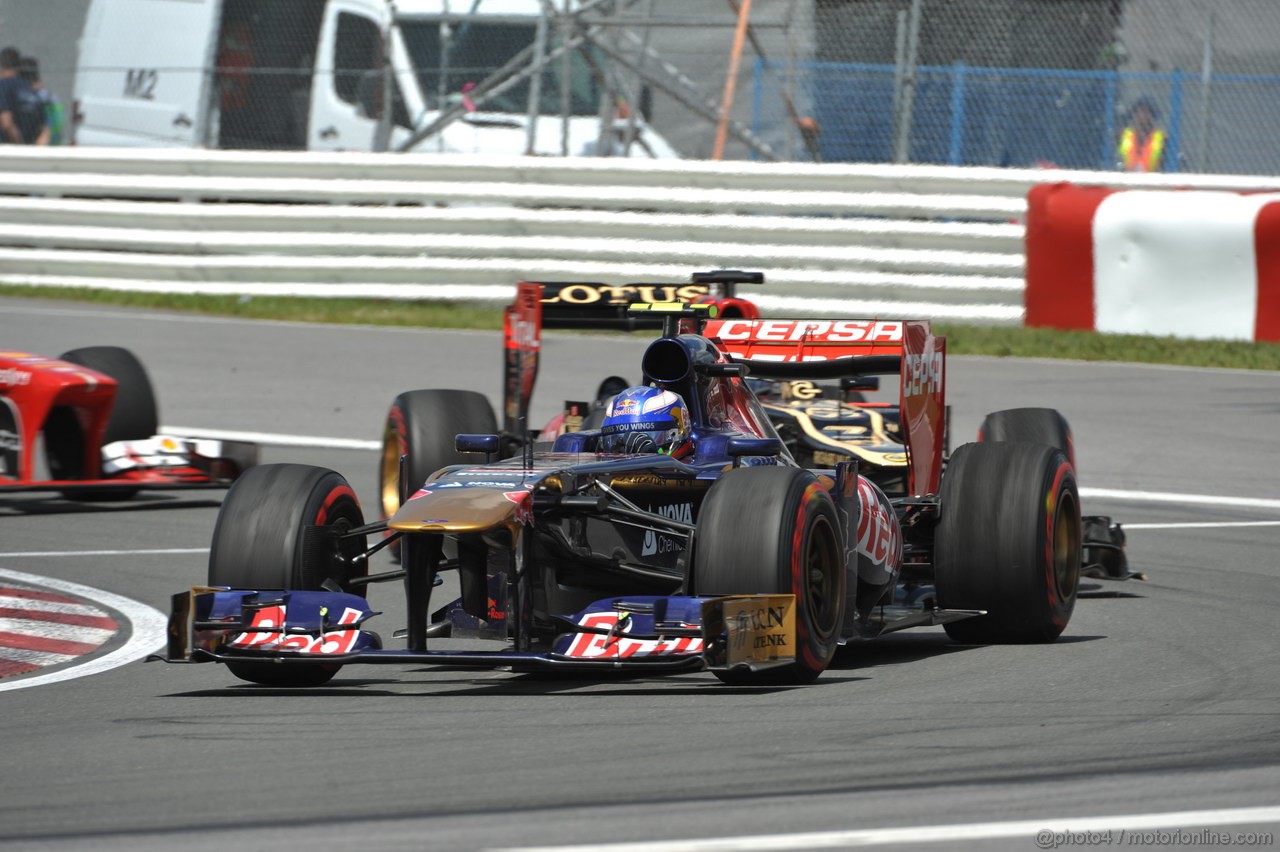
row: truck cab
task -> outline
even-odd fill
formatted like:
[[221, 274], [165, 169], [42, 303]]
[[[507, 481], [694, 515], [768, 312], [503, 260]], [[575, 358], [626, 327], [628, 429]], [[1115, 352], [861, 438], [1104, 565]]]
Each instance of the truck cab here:
[[[81, 41], [76, 83], [77, 144], [305, 150], [414, 150], [459, 153], [676, 157], [676, 152], [600, 83], [589, 44], [533, 67], [559, 45], [555, 21], [546, 17], [538, 0], [290, 0], [92, 0]], [[506, 68], [505, 84], [484, 96], [496, 71]]]

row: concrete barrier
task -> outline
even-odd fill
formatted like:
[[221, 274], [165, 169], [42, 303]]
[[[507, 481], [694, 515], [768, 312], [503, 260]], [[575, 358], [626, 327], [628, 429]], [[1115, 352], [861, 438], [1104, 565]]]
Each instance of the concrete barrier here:
[[1022, 322], [1025, 260], [1023, 241], [1027, 191], [1043, 182], [1097, 183], [1116, 188], [1169, 188], [1190, 182], [1198, 189], [1280, 191], [1280, 181], [1228, 176], [1172, 176], [916, 165], [772, 163], [383, 154], [0, 146], [0, 280], [10, 284], [188, 293], [272, 294], [389, 299], [506, 300], [520, 278], [611, 282], [685, 280], [694, 269], [747, 267], [766, 271], [768, 282], [754, 297], [773, 313], [888, 315], [1002, 323]]
[[1030, 194], [1027, 230], [1026, 325], [1201, 339], [1280, 341], [1280, 193], [1247, 193], [1207, 190], [1162, 190], [1128, 191], [1060, 184], [1035, 187]]

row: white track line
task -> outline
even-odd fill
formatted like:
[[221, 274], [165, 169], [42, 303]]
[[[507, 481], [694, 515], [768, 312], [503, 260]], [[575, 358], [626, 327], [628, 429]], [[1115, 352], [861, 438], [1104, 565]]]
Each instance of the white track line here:
[[305, 436], [246, 431], [219, 430], [173, 425], [163, 425], [159, 427], [160, 434], [167, 434], [179, 437], [187, 437], [234, 441], [245, 441], [272, 446], [305, 447], [336, 449], [379, 450], [382, 442], [373, 440], [348, 439], [332, 437]]
[[47, 558], [51, 557], [98, 556], [143, 555], [174, 555], [207, 553], [210, 548], [172, 548], [150, 549], [106, 550], [80, 551], [46, 551], [24, 552], [0, 552], [0, 558], [17, 558], [32, 557]]
[[[273, 433], [204, 429], [196, 427], [163, 425], [160, 432], [178, 436], [208, 438], [218, 440], [235, 440], [250, 441], [264, 445], [340, 449], [378, 450], [382, 447], [379, 441], [316, 436], [307, 436]], [[1080, 487], [1080, 497], [1128, 502], [1164, 503], [1270, 509], [1280, 510], [1280, 499], [1274, 499], [1109, 489]]]
[[1113, 500], [1129, 502], [1188, 504], [1204, 506], [1220, 506], [1269, 509], [1280, 509], [1280, 499], [1254, 498], [1162, 492], [1134, 491], [1081, 487], [1078, 492], [1082, 498], [1089, 498]]
[[1244, 522], [1195, 522], [1173, 523], [1126, 523], [1122, 524], [1124, 531], [1139, 530], [1182, 529], [1211, 528], [1256, 527], [1271, 527], [1280, 526], [1280, 521], [1246, 521]]
[[131, 625], [130, 636], [124, 645], [104, 655], [60, 671], [25, 678], [7, 683], [0, 683], [0, 691], [12, 690], [74, 679], [107, 671], [139, 659], [163, 646], [167, 640], [167, 617], [156, 609], [136, 601], [106, 591], [61, 580], [14, 571], [0, 569], [0, 579], [56, 591], [87, 599], [120, 613]]
[[1038, 849], [1059, 848], [1074, 845], [1127, 845], [1173, 846], [1197, 844], [1227, 845], [1208, 835], [1220, 833], [1186, 831], [1190, 829], [1223, 826], [1280, 823], [1280, 807], [1245, 808], [1093, 817], [1066, 818], [841, 831], [694, 840], [625, 842], [567, 846], [515, 847], [494, 852], [678, 852], [763, 852], [769, 850], [844, 848], [863, 846], [941, 843], [1023, 837], [1034, 838]]

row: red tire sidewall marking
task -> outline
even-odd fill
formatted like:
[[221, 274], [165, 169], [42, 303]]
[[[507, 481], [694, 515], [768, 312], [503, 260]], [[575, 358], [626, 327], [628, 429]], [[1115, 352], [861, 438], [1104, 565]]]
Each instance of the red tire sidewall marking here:
[[[806, 551], [804, 546], [809, 533], [808, 523], [812, 515], [810, 505], [819, 499], [824, 490], [819, 482], [812, 482], [805, 490], [801, 497], [797, 511], [792, 541], [790, 567], [792, 594], [796, 597], [797, 616], [802, 612], [807, 612], [809, 607], [807, 583], [807, 566], [805, 562]], [[796, 617], [797, 654], [808, 668], [819, 670], [825, 668], [827, 660], [818, 658], [814, 651], [810, 629], [807, 618]]]
[[1058, 591], [1054, 553], [1054, 534], [1056, 523], [1057, 499], [1060, 487], [1065, 477], [1073, 472], [1071, 463], [1065, 460], [1057, 469], [1045, 498], [1046, 519], [1045, 538], [1045, 577], [1047, 592], [1047, 601], [1050, 607], [1052, 620], [1056, 626], [1065, 629], [1066, 620], [1061, 611], [1064, 605]]
[[326, 497], [317, 513], [315, 522], [315, 526], [325, 526], [328, 522], [328, 515], [336, 502], [343, 497], [349, 497], [358, 508], [359, 502], [355, 493], [349, 486], [345, 484], [332, 489]]

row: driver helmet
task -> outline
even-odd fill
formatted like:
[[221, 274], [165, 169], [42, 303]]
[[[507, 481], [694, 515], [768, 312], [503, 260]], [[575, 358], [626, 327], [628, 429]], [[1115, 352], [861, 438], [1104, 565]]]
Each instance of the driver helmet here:
[[689, 442], [690, 426], [688, 411], [680, 394], [658, 388], [641, 386], [626, 389], [616, 395], [610, 403], [601, 430], [600, 451], [608, 453], [634, 453], [655, 452], [676, 455], [684, 451]]

